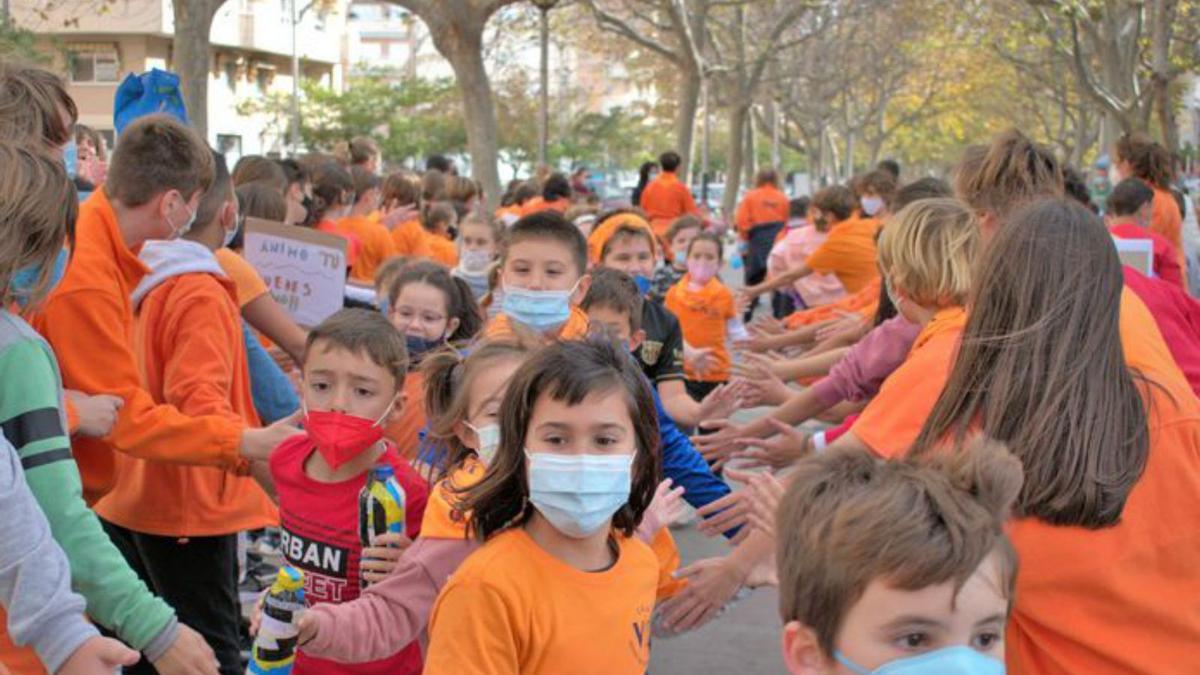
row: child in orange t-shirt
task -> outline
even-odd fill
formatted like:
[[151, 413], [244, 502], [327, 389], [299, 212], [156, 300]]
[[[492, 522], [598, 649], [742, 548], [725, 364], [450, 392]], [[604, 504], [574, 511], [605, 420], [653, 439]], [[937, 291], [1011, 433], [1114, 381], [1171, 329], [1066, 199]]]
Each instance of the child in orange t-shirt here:
[[382, 206], [384, 213], [381, 222], [385, 227], [390, 229], [395, 247], [395, 254], [412, 258], [431, 257], [431, 251], [429, 247], [427, 234], [420, 221], [419, 210], [420, 188], [415, 179], [404, 173], [395, 173], [388, 176], [382, 187]]
[[468, 513], [468, 531], [485, 544], [460, 565], [432, 609], [425, 674], [516, 672], [535, 675], [556, 673], [640, 675], [646, 671], [650, 654], [649, 628], [660, 570], [655, 554], [634, 532], [655, 493], [659, 472], [657, 420], [643, 412], [654, 407], [651, 392], [635, 362], [612, 341], [565, 341], [544, 347], [515, 372], [499, 409], [500, 441], [494, 461], [481, 481], [463, 495], [462, 509]]
[[452, 269], [458, 265], [458, 251], [451, 236], [451, 230], [457, 223], [457, 213], [450, 203], [438, 202], [430, 205], [424, 216], [424, 225], [432, 259], [448, 268]]
[[734, 295], [717, 276], [723, 260], [723, 245], [715, 234], [702, 232], [696, 235], [689, 244], [687, 252], [687, 274], [667, 292], [664, 304], [678, 319], [683, 331], [685, 344], [689, 351], [703, 355], [685, 363], [686, 386], [690, 395], [698, 401], [729, 379], [731, 361], [727, 343], [732, 339], [744, 339], [749, 336], [738, 316]]
[[468, 343], [479, 331], [483, 323], [480, 311], [465, 282], [451, 276], [445, 268], [428, 260], [406, 264], [390, 288], [388, 318], [405, 339], [408, 356], [414, 371], [406, 378], [403, 386], [407, 405], [388, 423], [386, 435], [398, 448], [403, 457], [415, 459], [420, 443], [419, 433], [426, 423], [424, 404], [425, 378], [417, 368], [425, 356], [448, 345]]
[[389, 258], [397, 254], [396, 246], [390, 232], [377, 219], [370, 216], [379, 208], [381, 201], [381, 181], [378, 175], [358, 166], [351, 168], [351, 174], [354, 186], [355, 200], [348, 215], [337, 221], [337, 226], [340, 231], [353, 235], [359, 239], [361, 245], [357, 259], [351, 269], [350, 279], [366, 283], [372, 282], [378, 266]]

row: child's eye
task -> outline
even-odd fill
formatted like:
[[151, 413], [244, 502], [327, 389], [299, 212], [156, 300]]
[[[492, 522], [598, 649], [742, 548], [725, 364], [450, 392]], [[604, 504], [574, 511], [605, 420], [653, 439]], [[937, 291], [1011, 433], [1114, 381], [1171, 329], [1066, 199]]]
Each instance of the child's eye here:
[[996, 646], [1002, 638], [999, 632], [991, 631], [985, 631], [975, 636], [973, 640], [973, 647], [984, 652], [990, 650]]
[[374, 396], [374, 392], [371, 390], [363, 388], [356, 388], [355, 391], [356, 394], [362, 397], [370, 397]]
[[597, 447], [602, 447], [606, 448], [615, 446], [619, 440], [614, 436], [601, 436], [596, 439]]
[[327, 383], [321, 382], [311, 382], [310, 387], [313, 391], [322, 392], [328, 390], [329, 386]]
[[928, 641], [928, 635], [924, 633], [910, 633], [899, 638], [898, 642], [901, 647], [908, 649], [918, 649], [927, 645]]

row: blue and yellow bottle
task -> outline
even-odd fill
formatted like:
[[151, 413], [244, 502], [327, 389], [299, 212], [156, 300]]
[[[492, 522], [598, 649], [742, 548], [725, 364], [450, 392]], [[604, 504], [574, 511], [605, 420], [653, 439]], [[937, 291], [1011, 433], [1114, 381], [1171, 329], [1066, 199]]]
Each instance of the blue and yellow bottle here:
[[281, 568], [264, 601], [259, 632], [254, 641], [247, 672], [254, 675], [290, 675], [295, 660], [298, 638], [296, 620], [305, 607], [304, 584], [304, 572], [286, 565]]
[[[372, 546], [376, 538], [386, 533], [404, 533], [406, 517], [406, 494], [395, 477], [393, 467], [386, 465], [380, 465], [373, 468], [359, 496], [359, 532], [360, 542], [363, 547]], [[361, 586], [366, 587], [369, 583], [363, 578]]]

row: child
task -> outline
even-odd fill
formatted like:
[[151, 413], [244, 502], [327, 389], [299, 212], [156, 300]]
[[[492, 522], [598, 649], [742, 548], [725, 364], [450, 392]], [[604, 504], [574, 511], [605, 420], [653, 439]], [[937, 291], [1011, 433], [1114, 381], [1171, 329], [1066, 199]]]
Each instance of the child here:
[[[788, 221], [788, 227], [783, 236], [772, 248], [768, 261], [768, 277], [774, 278], [802, 265], [828, 238], [829, 224], [827, 219], [821, 219], [819, 210], [815, 213], [811, 225], [807, 217], [810, 202], [806, 197], [791, 201], [792, 214], [797, 217]], [[835, 274], [815, 272], [795, 281], [791, 288], [784, 287], [783, 292], [792, 301], [793, 309], [805, 309], [827, 304], [846, 296], [846, 290]], [[816, 225], [818, 221], [824, 222], [821, 226]], [[791, 311], [776, 315], [785, 315]]]
[[[116, 457], [116, 482], [111, 491], [94, 507], [110, 537], [152, 590], [169, 600], [183, 622], [199, 627], [225, 672], [239, 671], [237, 532], [276, 525], [279, 517], [267, 496], [250, 477], [231, 477], [216, 468], [181, 465], [120, 455]], [[213, 151], [215, 171], [213, 184], [203, 195], [196, 209], [197, 224], [178, 240], [146, 242], [138, 256], [150, 271], [131, 294], [136, 314], [134, 341], [144, 385], [156, 403], [172, 405], [186, 415], [220, 414], [249, 427], [261, 426], [252, 401], [247, 358], [234, 284], [224, 274], [213, 253], [237, 232], [239, 219], [236, 199], [223, 156]]]
[[1122, 135], [1114, 147], [1115, 168], [1122, 179], [1134, 177], [1144, 180], [1154, 191], [1153, 203], [1150, 221], [1150, 230], [1166, 238], [1181, 256], [1179, 264], [1183, 265], [1182, 214], [1179, 206], [1170, 191], [1170, 185], [1174, 172], [1170, 152], [1161, 145], [1153, 141], [1142, 132]]
[[453, 269], [452, 274], [468, 284], [476, 301], [480, 301], [489, 292], [491, 273], [501, 247], [505, 228], [498, 220], [491, 220], [478, 216], [466, 219], [459, 228], [458, 239], [458, 266]]
[[513, 342], [484, 341], [465, 358], [447, 349], [431, 356], [421, 368], [427, 386], [424, 404], [429, 414], [431, 437], [445, 446], [446, 453], [430, 495], [419, 536], [405, 552], [388, 578], [370, 587], [356, 600], [341, 605], [319, 605], [301, 619], [300, 640], [309, 654], [351, 664], [385, 657], [398, 645], [423, 637], [436, 597], [452, 573], [479, 544], [467, 536], [463, 515], [459, 510], [460, 493], [479, 483], [495, 455], [500, 437], [500, 403], [508, 382], [530, 353], [528, 346]]
[[589, 277], [585, 274], [587, 266], [587, 242], [577, 228], [551, 210], [523, 217], [514, 224], [509, 233], [502, 261], [500, 282], [502, 294], [499, 313], [485, 327], [484, 334], [488, 337], [508, 337], [519, 331], [546, 339], [575, 339], [587, 334], [587, 316], [575, 306], [586, 293]]
[[1169, 241], [1161, 235], [1148, 229], [1153, 210], [1154, 190], [1139, 178], [1129, 178], [1120, 182], [1109, 195], [1105, 205], [1105, 223], [1112, 235], [1122, 239], [1149, 239], [1152, 243], [1153, 257], [1152, 268], [1155, 276], [1166, 282], [1184, 288], [1184, 278], [1179, 265], [1179, 253]]
[[427, 239], [431, 252], [431, 259], [451, 269], [458, 265], [458, 252], [451, 237], [451, 229], [456, 226], [458, 217], [452, 205], [444, 202], [439, 202], [430, 204], [424, 216], [424, 225], [427, 235]]
[[543, 211], [552, 211], [560, 215], [564, 214], [571, 205], [572, 190], [569, 181], [566, 176], [561, 173], [555, 172], [546, 179], [540, 196], [534, 198], [525, 203], [522, 207], [521, 215], [526, 216]]
[[412, 258], [431, 257], [431, 252], [426, 231], [421, 225], [418, 213], [420, 190], [415, 181], [409, 176], [403, 173], [395, 173], [388, 176], [383, 184], [382, 193], [383, 208], [386, 214], [382, 220], [385, 226], [390, 228], [396, 254]]
[[362, 243], [357, 235], [341, 229], [337, 223], [350, 213], [355, 201], [354, 184], [350, 174], [334, 162], [323, 162], [314, 170], [313, 191], [313, 204], [309, 212], [309, 223], [317, 230], [341, 237], [347, 241], [347, 264], [352, 270], [356, 263], [362, 248]]
[[727, 343], [731, 339], [746, 338], [745, 329], [738, 317], [733, 293], [717, 277], [723, 258], [723, 247], [719, 237], [710, 233], [700, 233], [693, 238], [687, 250], [688, 273], [668, 291], [664, 305], [677, 317], [682, 328], [685, 342], [690, 349], [711, 349], [711, 365], [702, 369], [691, 363], [685, 365], [687, 391], [695, 401], [703, 401], [706, 396], [729, 379], [730, 359]]
[[843, 186], [831, 186], [818, 191], [813, 198], [809, 216], [815, 226], [827, 228], [829, 233], [825, 241], [799, 265], [772, 279], [744, 289], [743, 293], [750, 298], [789, 285], [815, 272], [834, 273], [848, 293], [857, 293], [878, 277], [875, 258], [875, 238], [881, 222], [873, 218], [860, 219], [852, 217], [858, 204], [853, 191]]
[[[271, 475], [277, 488], [283, 535], [281, 548], [288, 563], [305, 571], [306, 601], [310, 606], [323, 603], [341, 603], [357, 598], [363, 583], [384, 580], [408, 541], [403, 535], [382, 535], [370, 549], [361, 547], [358, 534], [358, 496], [372, 467], [381, 464], [391, 466], [406, 496], [405, 513], [407, 539], [417, 537], [427, 498], [426, 484], [383, 437], [385, 420], [404, 407], [403, 386], [407, 361], [401, 336], [379, 313], [360, 309], [340, 310], [309, 333], [304, 365], [305, 433], [286, 440], [270, 457]], [[309, 656], [301, 647], [295, 665], [296, 674], [333, 672], [420, 673], [421, 665], [419, 646], [393, 643], [390, 657], [351, 668]]]
[[395, 281], [406, 266], [412, 262], [409, 258], [397, 256], [389, 259], [377, 268], [374, 280], [374, 287], [377, 307], [384, 316], [390, 316], [390, 292]]
[[293, 158], [278, 160], [279, 167], [284, 171], [286, 183], [284, 194], [286, 202], [286, 212], [283, 222], [286, 224], [300, 226], [308, 220], [308, 211], [312, 204], [312, 190], [309, 171]]
[[[650, 548], [632, 535], [654, 494], [659, 466], [657, 425], [643, 413], [654, 403], [639, 370], [610, 343], [568, 341], [549, 345], [515, 372], [500, 408], [501, 437], [496, 457], [483, 479], [466, 493], [463, 508], [468, 511], [468, 531], [485, 544], [461, 565], [436, 602], [431, 617], [426, 673], [498, 672], [642, 674], [649, 660], [649, 625], [655, 598], [659, 564]], [[581, 487], [589, 492], [585, 503], [575, 494]]]
[[369, 283], [373, 281], [376, 270], [380, 264], [398, 253], [392, 235], [376, 218], [372, 218], [381, 204], [381, 180], [377, 174], [355, 165], [351, 170], [355, 200], [349, 214], [337, 221], [337, 228], [358, 238], [361, 244], [357, 260], [352, 268], [350, 278], [361, 283]]
[[935, 463], [882, 461], [863, 451], [843, 451], [804, 460], [790, 477], [791, 484], [778, 507], [777, 547], [783, 658], [789, 672], [798, 675], [846, 673], [1004, 673], [1005, 624], [1013, 602], [1018, 561], [1002, 527], [1021, 484], [1021, 465], [999, 446], [981, 446]]
[[692, 215], [684, 215], [672, 222], [665, 234], [667, 245], [666, 258], [655, 271], [651, 287], [651, 295], [661, 302], [670, 288], [678, 283], [687, 272], [687, 253], [691, 240], [703, 230], [703, 222], [699, 217]]
[[[174, 609], [149, 592], [115, 547], [84, 500], [81, 473], [68, 436], [59, 365], [48, 344], [21, 317], [6, 310], [17, 304], [32, 312], [41, 308], [43, 299], [61, 280], [66, 256], [64, 245], [77, 212], [75, 189], [59, 161], [9, 143], [0, 143], [0, 160], [6, 168], [0, 191], [0, 240], [22, 245], [5, 246], [0, 258], [0, 324], [0, 418], [6, 419], [3, 430], [24, 468], [24, 478], [49, 523], [52, 535], [68, 556], [74, 588], [87, 600], [90, 618], [145, 654], [147, 661], [165, 663], [164, 658], [212, 659], [212, 652], [195, 632], [179, 624]], [[75, 399], [81, 422], [76, 442], [109, 437], [122, 405], [117, 397], [100, 395]], [[14, 648], [6, 631], [1, 631], [0, 666], [16, 673], [40, 672], [43, 667], [32, 650]], [[17, 628], [11, 620], [0, 625]], [[72, 266], [80, 264], [78, 253]]]
[[[389, 320], [404, 338], [410, 362], [415, 366], [428, 354], [449, 344], [465, 345], [479, 332], [482, 322], [478, 307], [465, 283], [452, 277], [444, 267], [428, 260], [408, 264], [401, 272], [391, 287]], [[395, 414], [387, 428], [387, 436], [406, 458], [415, 458], [419, 443], [418, 435], [425, 423], [423, 402], [424, 378], [420, 371], [409, 374], [403, 388], [407, 405]]]

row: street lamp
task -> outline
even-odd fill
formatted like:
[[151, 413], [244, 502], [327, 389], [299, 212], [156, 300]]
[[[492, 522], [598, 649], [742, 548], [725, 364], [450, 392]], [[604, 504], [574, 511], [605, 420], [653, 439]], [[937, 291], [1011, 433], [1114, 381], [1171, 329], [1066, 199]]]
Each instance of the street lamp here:
[[538, 137], [538, 165], [545, 165], [548, 160], [548, 148], [549, 102], [548, 89], [549, 83], [548, 60], [549, 27], [548, 12], [556, 6], [560, 0], [531, 0], [540, 11], [540, 103]]

